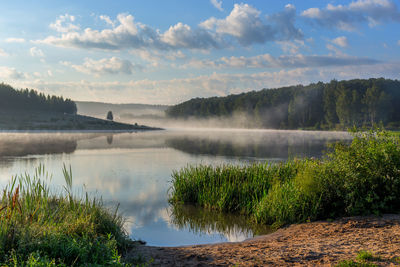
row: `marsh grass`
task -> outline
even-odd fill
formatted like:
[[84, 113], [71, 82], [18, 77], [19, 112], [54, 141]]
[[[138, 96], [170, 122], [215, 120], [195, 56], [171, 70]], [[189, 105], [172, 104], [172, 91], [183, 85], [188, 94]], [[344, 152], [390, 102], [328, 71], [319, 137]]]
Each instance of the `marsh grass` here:
[[39, 166], [32, 177], [27, 174], [12, 178], [8, 185], [4, 189], [0, 201], [0, 262], [2, 266], [68, 266], [109, 265], [122, 266], [119, 254], [129, 247], [130, 241], [123, 229], [123, 219], [117, 213], [106, 208], [99, 199], [91, 198], [86, 194], [79, 198], [72, 193], [72, 171], [64, 166], [63, 172], [66, 182], [63, 192], [54, 195], [47, 184], [49, 176], [45, 171], [43, 166]]
[[281, 225], [289, 223], [296, 223], [319, 219], [336, 218], [336, 217], [387, 213], [400, 211], [400, 136], [391, 134], [380, 130], [374, 130], [369, 132], [353, 132], [353, 139], [350, 144], [338, 143], [331, 146], [322, 159], [293, 159], [283, 163], [273, 164], [256, 164], [242, 167], [230, 165], [226, 165], [214, 167], [205, 165], [193, 166], [188, 166], [172, 173], [172, 186], [170, 190], [170, 203], [193, 204], [222, 211], [243, 213], [259, 223]]

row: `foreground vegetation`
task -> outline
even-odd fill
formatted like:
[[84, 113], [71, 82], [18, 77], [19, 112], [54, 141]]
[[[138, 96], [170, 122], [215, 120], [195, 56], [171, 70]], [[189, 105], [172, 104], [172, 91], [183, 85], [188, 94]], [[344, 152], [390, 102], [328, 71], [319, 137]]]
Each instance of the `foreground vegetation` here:
[[328, 83], [317, 82], [306, 86], [299, 85], [274, 89], [266, 89], [222, 97], [196, 98], [168, 108], [165, 113], [172, 118], [229, 118], [229, 127], [273, 128], [278, 129], [344, 129], [350, 126], [368, 126], [382, 121], [387, 128], [400, 128], [400, 106], [396, 103], [400, 103], [400, 81], [380, 78], [372, 79], [358, 79], [346, 81], [333, 80]]
[[360, 250], [357, 255], [355, 260], [344, 260], [335, 265], [337, 267], [375, 267], [385, 265], [397, 265], [400, 263], [400, 259], [399, 257], [395, 257], [388, 259], [383, 258], [379, 256], [374, 255], [372, 252], [365, 250]]
[[50, 189], [42, 178], [47, 176], [43, 168], [39, 167], [33, 177], [29, 175], [14, 177], [4, 190], [0, 200], [0, 266], [86, 266], [101, 265], [124, 266], [120, 259], [120, 254], [132, 244], [122, 227], [123, 220], [115, 211], [111, 211], [104, 207], [102, 202], [88, 197], [78, 198], [74, 196], [71, 190], [72, 180], [71, 170], [63, 169], [67, 185], [63, 194], [51, 194]]
[[356, 132], [350, 144], [336, 143], [322, 159], [296, 159], [277, 164], [256, 164], [249, 166], [235, 166], [227, 165], [215, 167], [203, 165], [186, 167], [173, 173], [173, 183], [170, 193], [170, 202], [175, 203], [195, 204], [208, 208], [231, 212], [239, 212], [248, 216], [258, 223], [281, 225], [319, 219], [347, 216], [388, 213], [395, 213], [400, 211], [400, 136], [391, 134], [384, 131], [372, 131], [367, 133]]

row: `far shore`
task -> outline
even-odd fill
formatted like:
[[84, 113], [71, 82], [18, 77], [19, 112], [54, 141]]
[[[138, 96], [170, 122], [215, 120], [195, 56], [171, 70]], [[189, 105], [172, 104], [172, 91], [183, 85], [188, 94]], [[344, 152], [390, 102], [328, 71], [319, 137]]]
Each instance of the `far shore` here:
[[46, 130], [47, 129], [41, 130], [28, 129], [26, 130], [14, 130], [0, 129], [0, 133], [132, 133], [148, 131], [160, 131], [165, 130], [164, 128], [146, 127], [147, 128], [130, 130], [129, 129], [123, 130], [95, 130], [97, 129], [91, 130], [78, 130], [80, 129], [74, 130], [54, 130], [50, 129]]
[[57, 112], [52, 112], [48, 113], [44, 112], [26, 112], [21, 111], [17, 112], [0, 112], [0, 132], [130, 132], [152, 130], [161, 130], [161, 128], [150, 127], [143, 125], [123, 123], [111, 120], [101, 119], [83, 115], [75, 114], [69, 114]]

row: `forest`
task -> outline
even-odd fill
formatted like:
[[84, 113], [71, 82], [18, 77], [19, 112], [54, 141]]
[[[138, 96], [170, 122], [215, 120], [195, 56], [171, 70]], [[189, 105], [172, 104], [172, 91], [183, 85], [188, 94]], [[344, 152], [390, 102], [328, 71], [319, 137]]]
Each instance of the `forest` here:
[[32, 89], [31, 90], [27, 89], [16, 90], [9, 85], [2, 83], [0, 85], [0, 111], [5, 112], [17, 112], [15, 111], [24, 112], [30, 111], [41, 112], [53, 112], [71, 114], [77, 114], [77, 108], [75, 102], [70, 99], [65, 99], [62, 97], [46, 95], [38, 92]]
[[238, 114], [244, 114], [249, 119], [243, 127], [251, 127], [285, 129], [341, 129], [353, 126], [360, 127], [381, 124], [390, 128], [400, 128], [400, 81], [381, 78], [372, 78], [370, 79], [357, 79], [345, 81], [332, 80], [328, 83], [319, 82], [310, 84], [306, 86], [300, 85], [271, 89], [265, 89], [223, 97], [197, 98], [170, 107], [165, 111], [168, 117], [178, 119], [189, 119], [228, 118]]

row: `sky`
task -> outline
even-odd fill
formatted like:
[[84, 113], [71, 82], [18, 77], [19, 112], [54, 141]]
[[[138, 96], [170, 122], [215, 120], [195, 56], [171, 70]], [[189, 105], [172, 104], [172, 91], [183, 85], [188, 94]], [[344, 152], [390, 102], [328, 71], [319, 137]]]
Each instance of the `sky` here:
[[227, 0], [133, 0], [129, 1], [113, 0], [80, 1], [72, 0], [14, 0], [0, 2], [0, 81], [11, 85], [16, 88], [32, 88], [47, 94], [54, 94], [77, 100], [118, 103], [175, 104], [196, 97], [222, 96], [256, 90], [323, 81], [378, 77], [400, 79], [400, 0], [364, 0], [348, 1], [302, 0], [286, 1], [256, 0], [243, 1]]

